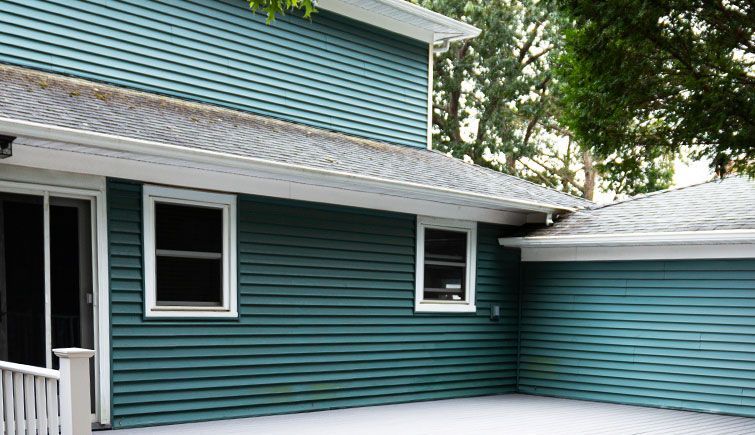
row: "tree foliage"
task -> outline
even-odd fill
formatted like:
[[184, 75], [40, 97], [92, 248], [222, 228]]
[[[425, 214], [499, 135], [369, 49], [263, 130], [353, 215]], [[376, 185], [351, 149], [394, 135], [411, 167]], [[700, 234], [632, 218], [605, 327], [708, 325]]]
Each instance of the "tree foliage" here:
[[564, 79], [565, 122], [574, 133], [576, 139], [602, 156], [614, 155], [633, 156], [630, 150], [641, 144], [647, 154], [670, 153], [688, 146], [694, 151], [694, 158], [709, 158], [719, 175], [733, 171], [755, 175], [755, 4], [750, 0], [634, 0], [598, 2], [590, 0], [560, 0], [561, 9], [573, 20], [574, 27], [566, 33], [565, 53], [560, 71]]
[[267, 23], [269, 24], [274, 20], [276, 15], [285, 15], [286, 11], [295, 10], [302, 10], [304, 18], [309, 18], [311, 14], [316, 12], [315, 4], [316, 0], [247, 0], [251, 9], [254, 11], [263, 10], [267, 15]]
[[563, 30], [570, 23], [558, 11], [554, 2], [546, 0], [424, 0], [420, 4], [430, 9], [470, 23], [483, 30], [478, 38], [453, 44], [448, 52], [435, 58], [434, 68], [435, 92], [433, 118], [435, 147], [460, 158], [467, 158], [478, 164], [523, 177], [537, 183], [589, 198], [593, 196], [599, 176], [605, 189], [628, 194], [633, 194], [667, 187], [671, 182], [673, 158], [664, 153], [647, 153], [637, 147], [629, 150], [630, 159], [607, 155], [596, 162], [591, 149], [574, 140], [572, 133], [562, 122], [562, 98], [559, 77], [554, 76], [553, 68], [563, 51]]

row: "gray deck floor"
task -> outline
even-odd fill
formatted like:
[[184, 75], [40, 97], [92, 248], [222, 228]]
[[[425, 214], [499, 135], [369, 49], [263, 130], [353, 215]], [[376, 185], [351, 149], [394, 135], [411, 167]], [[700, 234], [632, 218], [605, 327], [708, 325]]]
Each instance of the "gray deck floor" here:
[[552, 398], [513, 394], [505, 395], [348, 409], [157, 427], [115, 431], [116, 435], [191, 435], [196, 434], [229, 435], [247, 434], [264, 435], [364, 435], [444, 434], [451, 435], [486, 434], [725, 434], [755, 434], [755, 418], [748, 418]]

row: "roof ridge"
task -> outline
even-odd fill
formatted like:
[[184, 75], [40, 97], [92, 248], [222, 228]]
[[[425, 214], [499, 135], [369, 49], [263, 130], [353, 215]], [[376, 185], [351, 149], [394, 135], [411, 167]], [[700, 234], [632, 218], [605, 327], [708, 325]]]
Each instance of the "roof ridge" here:
[[478, 170], [498, 176], [502, 176], [520, 182], [526, 183], [535, 187], [545, 189], [558, 194], [567, 196], [571, 198], [591, 204], [595, 204], [594, 202], [582, 197], [558, 190], [547, 186], [543, 186], [523, 178], [489, 168], [478, 164], [474, 162], [470, 162], [454, 157], [435, 149], [429, 149], [432, 151], [465, 164], [471, 165]]
[[[731, 178], [732, 176], [721, 178], [715, 178], [710, 180], [699, 182], [684, 186], [676, 187], [672, 187], [660, 190], [637, 195], [621, 200], [602, 205], [592, 208], [592, 210], [598, 210], [613, 206], [657, 196], [664, 194], [680, 191], [690, 188], [696, 187], [715, 182], [722, 182], [727, 178]], [[734, 177], [738, 177], [738, 175], [734, 175]]]

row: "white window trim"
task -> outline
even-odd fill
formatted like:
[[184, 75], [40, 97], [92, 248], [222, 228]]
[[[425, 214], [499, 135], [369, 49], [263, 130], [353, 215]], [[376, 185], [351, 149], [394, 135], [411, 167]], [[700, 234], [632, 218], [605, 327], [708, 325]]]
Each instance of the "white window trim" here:
[[[416, 284], [415, 291], [415, 312], [456, 313], [471, 313], [476, 312], [475, 295], [477, 236], [477, 223], [472, 221], [453, 220], [422, 216], [417, 216], [416, 270], [415, 279]], [[426, 228], [467, 232], [467, 246], [466, 289], [466, 297], [464, 301], [436, 301], [424, 300], [424, 256], [425, 232]]]
[[[89, 200], [91, 204], [93, 241], [93, 302], [95, 353], [95, 369], [97, 373], [93, 381], [98, 392], [96, 411], [92, 419], [105, 425], [110, 424], [110, 372], [110, 304], [109, 283], [107, 215], [105, 178], [62, 172], [49, 172], [3, 164], [0, 168], [0, 192], [24, 194], [42, 196], [44, 203], [49, 203], [49, 196], [73, 198]], [[50, 326], [46, 321], [46, 342]], [[49, 305], [49, 295], [46, 295], [46, 305]]]
[[[144, 307], [145, 317], [151, 318], [238, 318], [237, 296], [236, 235], [236, 196], [232, 195], [157, 186], [145, 185], [143, 191], [145, 294]], [[218, 307], [188, 306], [157, 306], [156, 295], [156, 278], [155, 206], [156, 202], [199, 206], [216, 208], [223, 210], [223, 305]]]

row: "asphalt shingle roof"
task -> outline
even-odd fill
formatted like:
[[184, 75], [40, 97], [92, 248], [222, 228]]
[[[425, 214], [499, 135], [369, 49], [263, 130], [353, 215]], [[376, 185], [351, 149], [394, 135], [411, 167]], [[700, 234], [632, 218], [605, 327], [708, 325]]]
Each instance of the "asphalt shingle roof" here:
[[566, 208], [577, 208], [592, 205], [589, 201], [531, 183], [521, 179], [464, 162], [436, 151], [389, 144], [353, 137], [233, 110], [124, 88], [7, 65], [0, 65], [0, 117], [8, 118], [188, 147], [354, 174], [358, 174], [509, 199], [546, 203]]
[[653, 193], [606, 205], [567, 214], [550, 227], [537, 229], [528, 233], [527, 237], [536, 236], [551, 237], [560, 236], [661, 232], [679, 232], [725, 230], [755, 229], [755, 181], [739, 176], [732, 176], [723, 179], [676, 189]]

